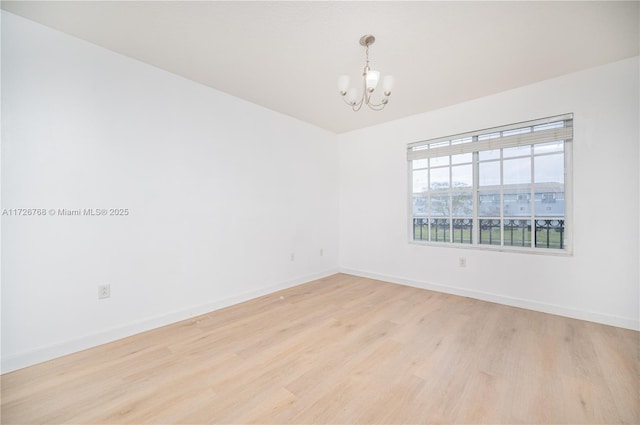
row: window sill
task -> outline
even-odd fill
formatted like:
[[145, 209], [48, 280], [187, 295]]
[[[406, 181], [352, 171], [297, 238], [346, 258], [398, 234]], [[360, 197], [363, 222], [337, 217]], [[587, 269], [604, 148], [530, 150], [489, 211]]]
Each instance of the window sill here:
[[553, 256], [566, 257], [573, 257], [573, 252], [568, 248], [562, 249], [540, 248], [514, 247], [508, 246], [484, 245], [478, 245], [442, 242], [432, 242], [409, 240], [409, 244], [411, 245], [427, 247], [452, 248], [457, 249], [467, 249], [483, 251], [505, 252], [509, 253], [528, 254]]

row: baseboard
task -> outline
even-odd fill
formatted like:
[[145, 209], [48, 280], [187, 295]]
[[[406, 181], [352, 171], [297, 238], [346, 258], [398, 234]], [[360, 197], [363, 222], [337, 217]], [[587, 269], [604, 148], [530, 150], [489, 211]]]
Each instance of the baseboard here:
[[262, 296], [338, 273], [339, 269], [329, 269], [324, 271], [303, 276], [285, 281], [256, 290], [244, 292], [233, 296], [165, 314], [141, 320], [75, 339], [12, 356], [2, 358], [1, 365], [2, 374], [63, 356], [107, 343], [184, 320]]
[[551, 304], [542, 303], [535, 301], [472, 290], [434, 283], [403, 278], [395, 276], [377, 274], [349, 268], [340, 268], [341, 273], [349, 274], [388, 282], [462, 296], [542, 312], [603, 324], [637, 331], [640, 330], [640, 320], [636, 319], [593, 312], [578, 310], [573, 309]]

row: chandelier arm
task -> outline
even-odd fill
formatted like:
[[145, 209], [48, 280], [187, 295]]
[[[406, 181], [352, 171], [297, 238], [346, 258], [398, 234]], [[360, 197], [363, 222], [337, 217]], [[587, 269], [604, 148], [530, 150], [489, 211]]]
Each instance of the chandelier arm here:
[[375, 111], [379, 111], [383, 110], [386, 106], [386, 104], [368, 104], [369, 108]]
[[344, 103], [350, 106], [353, 106], [352, 103], [349, 103], [344, 96], [343, 98], [342, 96], [342, 101], [343, 99]]
[[383, 109], [388, 104], [386, 103], [381, 101], [380, 103], [373, 103], [372, 100], [372, 93], [367, 93], [367, 99], [366, 104], [373, 110], [379, 111]]
[[360, 99], [360, 101], [355, 103], [351, 103], [346, 100], [347, 99], [343, 97], [342, 100], [343, 98], [344, 103], [351, 107], [352, 109], [352, 110], [356, 111], [356, 112], [360, 110], [364, 102], [363, 103], [363, 99]]
[[377, 103], [368, 102], [368, 105], [375, 107], [380, 107], [380, 110], [385, 107], [388, 103], [381, 102], [376, 104]]

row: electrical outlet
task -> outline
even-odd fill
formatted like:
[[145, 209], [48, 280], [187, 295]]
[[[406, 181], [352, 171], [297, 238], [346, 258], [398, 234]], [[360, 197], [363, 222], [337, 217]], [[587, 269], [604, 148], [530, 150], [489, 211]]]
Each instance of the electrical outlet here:
[[295, 253], [291, 253], [290, 255], [290, 259], [291, 261], [295, 261]]
[[110, 297], [110, 284], [106, 284], [102, 285], [98, 285], [98, 299], [105, 299]]
[[460, 257], [459, 260], [459, 267], [463, 268], [466, 267], [466, 258], [464, 257]]

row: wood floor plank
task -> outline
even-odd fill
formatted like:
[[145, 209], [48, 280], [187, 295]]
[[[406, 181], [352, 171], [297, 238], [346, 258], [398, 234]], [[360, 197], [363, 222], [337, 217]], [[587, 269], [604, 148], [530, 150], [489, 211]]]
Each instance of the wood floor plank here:
[[338, 274], [177, 323], [0, 376], [2, 424], [53, 424], [61, 423], [106, 424], [231, 423], [238, 424], [355, 423], [402, 424], [453, 423], [640, 424], [640, 338], [638, 332], [343, 274]]

